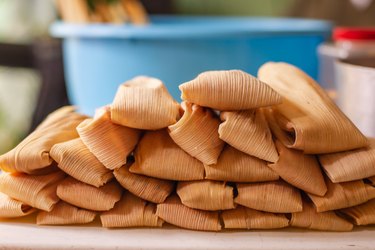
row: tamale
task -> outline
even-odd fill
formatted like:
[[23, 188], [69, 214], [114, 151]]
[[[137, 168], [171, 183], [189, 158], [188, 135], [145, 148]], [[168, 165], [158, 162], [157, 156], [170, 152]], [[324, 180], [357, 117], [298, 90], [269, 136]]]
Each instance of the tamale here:
[[129, 16], [129, 18], [132, 24], [139, 25], [143, 25], [148, 23], [149, 21], [147, 15], [147, 13], [141, 2], [138, 0], [121, 0], [121, 3], [124, 9]]
[[219, 210], [231, 209], [235, 208], [233, 197], [233, 187], [229, 186], [222, 182], [213, 181], [207, 180], [201, 181], [193, 181], [179, 182], [177, 186], [176, 191], [183, 205], [188, 207], [197, 209], [214, 211]]
[[375, 224], [375, 199], [373, 199], [361, 205], [360, 205], [340, 210], [340, 214], [344, 214], [345, 216], [349, 218], [357, 225], [366, 225]]
[[182, 92], [181, 99], [197, 104], [201, 106], [208, 107], [219, 110], [244, 110], [267, 106], [273, 105], [281, 103], [281, 97], [274, 90], [258, 79], [240, 70], [224, 70], [222, 71], [209, 71], [201, 73], [194, 79], [185, 83], [180, 85], [179, 88]]
[[272, 114], [277, 122], [273, 124], [279, 126], [283, 136], [278, 133], [275, 134], [282, 143], [288, 147], [302, 150], [307, 154], [319, 154], [337, 152], [363, 147], [368, 145], [367, 139], [343, 113], [334, 103], [322, 88], [311, 78], [301, 70], [293, 66], [286, 63], [274, 63], [270, 62], [263, 65], [258, 72], [258, 77], [276, 91], [283, 97], [283, 103], [274, 107]]
[[189, 154], [205, 164], [215, 164], [224, 146], [224, 142], [219, 137], [218, 130], [220, 123], [220, 121], [212, 111], [190, 103], [184, 102], [182, 106], [184, 109], [184, 113], [181, 119], [176, 123], [168, 127], [170, 136], [176, 144]]
[[12, 218], [21, 217], [32, 213], [36, 211], [36, 209], [35, 209], [23, 202], [13, 199], [6, 195], [2, 193], [0, 193], [0, 218]]

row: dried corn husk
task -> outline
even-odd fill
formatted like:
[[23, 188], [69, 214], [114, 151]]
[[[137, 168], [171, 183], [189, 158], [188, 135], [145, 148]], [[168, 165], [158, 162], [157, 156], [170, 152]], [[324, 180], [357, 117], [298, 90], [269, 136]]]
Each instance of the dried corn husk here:
[[182, 93], [181, 98], [190, 102], [195, 103], [201, 106], [208, 107], [219, 110], [243, 110], [272, 105], [281, 103], [281, 97], [271, 88], [256, 78], [240, 70], [224, 70], [222, 71], [209, 71], [201, 73], [194, 79], [178, 86]]
[[176, 189], [177, 193], [181, 200], [182, 204], [188, 207], [197, 209], [214, 211], [219, 210], [231, 209], [235, 208], [233, 197], [233, 187], [229, 186], [222, 182], [218, 182], [214, 181], [205, 180], [203, 181], [197, 181], [179, 182]]
[[139, 0], [121, 0], [122, 5], [124, 9], [129, 16], [130, 21], [134, 24], [139, 25], [143, 25], [148, 23], [149, 22], [146, 10], [145, 9]]
[[33, 207], [43, 210], [47, 211], [51, 211], [53, 207], [59, 200], [56, 194], [56, 190], [58, 183], [66, 176], [62, 171], [58, 171], [50, 174], [44, 175], [33, 175], [33, 176], [20, 173], [2, 173], [0, 176], [0, 192], [5, 194], [12, 198], [23, 202]]
[[315, 156], [311, 155], [306, 155], [301, 151], [286, 148], [280, 141], [276, 141], [276, 146], [280, 156], [278, 161], [273, 164], [269, 164], [269, 167], [279, 174], [282, 179], [294, 186], [306, 192], [320, 196], [323, 196], [327, 191], [327, 187], [324, 180], [319, 164]]
[[87, 210], [78, 208], [62, 201], [56, 204], [52, 211], [48, 212], [44, 211], [40, 211], [37, 216], [37, 225], [56, 225], [77, 224], [84, 224], [92, 222], [96, 218], [96, 213], [92, 211]]
[[19, 144], [13, 149], [0, 157], [0, 168], [5, 171], [10, 172], [21, 172], [33, 174], [43, 168], [50, 166], [53, 161], [49, 154], [51, 148], [54, 144], [70, 140], [79, 136], [78, 135], [75, 129], [80, 122], [87, 117], [74, 112], [75, 108], [70, 106], [66, 107], [63, 107], [52, 113], [28, 136]]
[[168, 127], [170, 136], [178, 146], [179, 146], [186, 152], [199, 160], [205, 164], [215, 164], [224, 146], [224, 142], [219, 137], [218, 130], [220, 123], [220, 121], [212, 111], [190, 103], [184, 102], [182, 106], [185, 110], [181, 119], [176, 123]]
[[266, 63], [259, 69], [258, 74], [259, 79], [265, 82], [276, 91], [284, 98], [283, 103], [275, 107], [274, 115], [278, 125], [282, 129], [278, 132], [283, 132], [284, 136], [276, 135], [281, 142], [288, 147], [302, 150], [306, 153], [313, 154], [329, 153], [349, 150], [366, 146], [368, 143], [366, 138], [339, 109], [325, 92], [313, 79], [297, 68], [291, 65], [284, 63]]
[[118, 182], [126, 189], [130, 192], [139, 197], [145, 200], [150, 201], [156, 203], [160, 203], [164, 202], [166, 198], [170, 195], [174, 188], [174, 183], [170, 181], [158, 179], [141, 175], [134, 174], [129, 172], [129, 166], [124, 166], [114, 171], [114, 175]]
[[182, 204], [178, 196], [174, 195], [167, 198], [165, 202], [157, 205], [156, 215], [163, 219], [165, 221], [173, 225], [180, 227], [194, 230], [209, 231], [221, 231], [221, 226], [219, 220], [219, 212], [197, 210], [188, 207]]
[[141, 132], [138, 130], [118, 125], [112, 123], [110, 119], [110, 112], [108, 108], [104, 108], [94, 119], [87, 119], [77, 126], [77, 130], [82, 141], [90, 151], [105, 167], [112, 170], [119, 168], [126, 163], [127, 156], [132, 152], [138, 141]]
[[296, 213], [292, 213], [290, 223], [291, 226], [296, 227], [319, 230], [330, 231], [351, 231], [353, 227], [351, 223], [338, 216], [332, 211], [317, 213], [312, 203], [304, 200], [303, 205], [303, 211]]
[[375, 175], [375, 139], [369, 137], [369, 146], [365, 148], [355, 149], [357, 150], [348, 151], [337, 153], [320, 155], [319, 160], [323, 168], [327, 175], [333, 183], [343, 182], [356, 180], [360, 180], [365, 178], [370, 177]]
[[204, 167], [202, 163], [185, 152], [178, 146], [177, 146], [169, 136], [166, 130], [159, 130], [157, 131], [152, 131], [146, 132], [142, 139], [140, 141], [135, 152], [135, 163], [130, 168], [130, 172], [154, 177], [162, 179], [177, 180], [181, 181], [186, 180], [199, 180], [204, 178]]
[[155, 213], [155, 204], [147, 203], [143, 200], [137, 197], [130, 193], [126, 193], [118, 203], [116, 203], [115, 207], [109, 211], [103, 212], [100, 217], [103, 227], [109, 228], [128, 227], [162, 227], [163, 222]]
[[289, 226], [289, 221], [284, 214], [276, 214], [265, 212], [263, 212], [241, 206], [238, 206], [236, 209], [228, 210], [222, 212], [221, 215], [224, 225], [225, 229], [268, 229], [283, 228]]
[[155, 130], [167, 127], [172, 124], [176, 123], [179, 117], [179, 105], [172, 97], [159, 79], [141, 76], [124, 83], [119, 87], [111, 107], [111, 118], [114, 123], [133, 128]]
[[103, 185], [109, 181], [113, 176], [111, 171], [104, 167], [104, 166], [88, 149], [82, 142], [83, 141], [79, 138], [54, 145], [51, 150], [50, 153], [53, 158], [58, 164], [59, 168], [68, 174], [76, 179], [91, 185], [98, 187]]
[[245, 110], [247, 111], [231, 112], [221, 112], [221, 118], [224, 122], [219, 125], [219, 134], [220, 138], [235, 148], [243, 152], [248, 154], [270, 162], [276, 162], [278, 159], [278, 154], [276, 150], [268, 124], [261, 112], [253, 110]]
[[298, 212], [302, 211], [302, 203], [301, 196], [299, 190], [295, 188], [283, 181], [279, 180], [280, 181], [265, 182], [261, 183], [237, 184], [238, 195], [235, 199], [235, 202], [241, 205], [258, 210], [262, 211], [278, 213], [289, 213]]
[[12, 218], [21, 217], [32, 213], [36, 211], [35, 209], [23, 202], [13, 199], [6, 195], [2, 193], [0, 193], [0, 218]]
[[259, 182], [264, 181], [279, 180], [279, 175], [267, 166], [266, 162], [255, 157], [246, 154], [230, 146], [226, 146], [220, 156], [218, 160], [217, 164], [211, 165], [205, 165], [205, 166], [206, 179], [223, 181], [240, 182]]
[[357, 225], [366, 225], [375, 224], [375, 199], [373, 199], [361, 205], [360, 205], [340, 210], [340, 213], [343, 214], [349, 218]]
[[98, 188], [84, 183], [77, 180], [71, 177], [68, 177], [59, 184], [57, 188], [57, 196], [62, 200], [78, 207], [90, 210], [99, 211], [105, 211], [109, 210], [113, 208], [116, 202], [120, 200], [122, 193], [122, 188], [117, 182], [113, 181], [108, 183], [103, 186]]
[[78, 24], [88, 23], [90, 20], [89, 15], [89, 11], [86, 0], [57, 0], [56, 5], [59, 11], [64, 22], [73, 23], [80, 23]]

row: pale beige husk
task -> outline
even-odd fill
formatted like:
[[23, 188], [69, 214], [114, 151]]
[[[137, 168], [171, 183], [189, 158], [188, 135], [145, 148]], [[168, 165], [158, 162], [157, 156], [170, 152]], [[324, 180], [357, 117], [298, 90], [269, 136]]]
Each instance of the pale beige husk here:
[[140, 131], [138, 130], [118, 125], [111, 122], [109, 108], [103, 108], [101, 112], [93, 119], [87, 119], [78, 125], [77, 130], [82, 141], [90, 151], [105, 167], [112, 170], [119, 168], [126, 163], [127, 156], [133, 151], [140, 137]]
[[178, 196], [174, 195], [167, 198], [165, 202], [157, 205], [156, 215], [163, 219], [165, 221], [173, 225], [183, 228], [195, 230], [206, 231], [220, 231], [221, 227], [219, 219], [219, 213], [215, 211], [206, 211], [194, 209], [188, 207], [182, 204]]
[[340, 210], [340, 213], [351, 219], [356, 225], [374, 225], [375, 223], [375, 199], [372, 199], [372, 200], [360, 205]]
[[182, 203], [186, 206], [197, 209], [214, 211], [219, 210], [233, 209], [235, 207], [233, 195], [233, 187], [227, 185], [223, 182], [212, 181], [208, 180], [201, 181], [195, 181], [179, 182], [177, 186], [176, 191]]
[[25, 203], [11, 198], [7, 195], [2, 193], [0, 193], [0, 218], [13, 218], [25, 216], [30, 214], [36, 211], [37, 210], [33, 208]]
[[203, 108], [197, 105], [185, 102], [181, 105], [184, 109], [184, 113], [181, 119], [176, 123], [168, 127], [169, 134], [176, 144], [189, 154], [205, 164], [215, 164], [225, 144], [219, 137], [218, 130], [220, 123], [219, 119], [211, 110]]
[[220, 138], [235, 148], [243, 152], [248, 154], [270, 162], [276, 162], [278, 159], [278, 154], [273, 141], [271, 133], [263, 113], [255, 110], [245, 110], [247, 111], [227, 112], [222, 112], [220, 116], [223, 121], [219, 127], [219, 134]]
[[119, 201], [121, 197], [123, 188], [122, 190], [121, 186], [117, 182], [113, 181], [106, 184], [98, 188], [79, 181], [71, 177], [68, 177], [59, 184], [57, 188], [57, 196], [62, 200], [68, 203], [76, 206], [82, 208], [90, 210], [99, 211], [106, 211], [112, 209], [117, 201]]
[[152, 130], [155, 130], [167, 127], [177, 122], [179, 118], [179, 112], [180, 106], [169, 93], [165, 86], [159, 79], [142, 76], [131, 79], [119, 87], [111, 107], [111, 118], [114, 123], [133, 128]]
[[284, 214], [277, 214], [259, 211], [250, 208], [239, 206], [236, 209], [228, 210], [222, 212], [221, 215], [224, 225], [224, 228], [229, 229], [273, 229], [284, 228], [289, 225], [289, 221]]
[[283, 98], [283, 103], [275, 107], [273, 114], [277, 124], [281, 129], [283, 136], [276, 134], [279, 140], [288, 147], [302, 150], [306, 153], [311, 154], [317, 154], [337, 152], [363, 147], [368, 145], [367, 139], [344, 114], [340, 110], [321, 87], [311, 78], [299, 69], [291, 65], [284, 63], [266, 63], [258, 70], [258, 77], [280, 94]]
[[223, 181], [240, 182], [257, 182], [277, 180], [279, 179], [279, 175], [274, 171], [268, 167], [266, 162], [257, 158], [244, 153], [228, 145], [227, 145], [222, 152], [218, 160], [217, 164], [211, 165], [204, 165], [205, 169], [206, 179]]
[[301, 195], [298, 189], [281, 180], [277, 181], [259, 183], [237, 184], [238, 195], [235, 199], [235, 202], [241, 205], [258, 210], [267, 212], [280, 213], [287, 213], [298, 212], [302, 211], [302, 202]]
[[100, 216], [101, 221], [103, 227], [110, 228], [117, 228], [121, 227], [125, 228], [130, 227], [161, 227], [163, 223], [163, 220], [159, 218], [155, 213], [156, 208], [154, 204], [146, 202], [130, 193], [125, 193], [120, 201], [116, 204], [114, 208], [109, 211], [103, 212]]
[[39, 170], [47, 167], [51, 165], [53, 161], [49, 153], [51, 148], [54, 144], [70, 140], [79, 136], [78, 135], [75, 128], [82, 121], [88, 117], [75, 113], [75, 107], [68, 106], [59, 109], [52, 113], [28, 136], [12, 150], [0, 156], [0, 168], [5, 171], [10, 172], [22, 172], [32, 174]]
[[142, 139], [140, 141], [135, 151], [135, 163], [129, 168], [130, 172], [145, 175], [162, 179], [177, 180], [181, 181], [188, 180], [199, 180], [204, 178], [204, 168], [203, 163], [188, 154], [177, 145], [174, 142], [170, 137], [165, 129], [162, 130], [146, 132]]
[[276, 146], [279, 153], [279, 160], [273, 164], [269, 164], [269, 167], [279, 174], [281, 178], [290, 184], [306, 192], [320, 196], [323, 196], [327, 191], [327, 187], [324, 181], [323, 175], [321, 171], [319, 163], [317, 159], [314, 155], [305, 155], [302, 151], [286, 148], [280, 141], [276, 141]]
[[182, 99], [199, 105], [219, 110], [244, 110], [273, 105], [281, 103], [281, 99], [280, 95], [261, 81], [254, 77], [240, 70], [225, 70], [221, 71], [209, 71], [201, 73], [194, 79], [178, 86], [182, 93], [181, 96]]
[[48, 212], [44, 211], [40, 211], [37, 216], [36, 221], [37, 225], [58, 225], [79, 224], [86, 224], [91, 222], [96, 218], [96, 213], [92, 211], [87, 210], [78, 208], [65, 202], [61, 201], [56, 204], [52, 211]]
[[12, 198], [23, 202], [33, 207], [43, 210], [47, 211], [51, 211], [53, 207], [59, 200], [56, 194], [56, 189], [59, 182], [65, 178], [65, 173], [61, 171], [58, 171], [53, 173], [45, 175], [29, 175], [21, 173], [2, 173], [0, 176], [0, 192], [5, 194]]
[[113, 178], [112, 172], [103, 165], [89, 150], [83, 143], [80, 138], [78, 138], [62, 143], [56, 144], [53, 146], [50, 152], [51, 157], [58, 163], [58, 167], [65, 172], [76, 179], [88, 184], [98, 187], [103, 185]]
[[165, 201], [165, 200], [170, 194], [174, 189], [174, 182], [168, 181], [136, 174], [129, 172], [129, 166], [124, 166], [114, 171], [114, 175], [118, 182], [126, 189], [130, 192], [139, 197], [145, 200], [155, 203], [161, 203]]
[[328, 231], [351, 231], [353, 227], [351, 223], [340, 217], [335, 214], [335, 212], [331, 211], [324, 212], [318, 213], [310, 201], [303, 201], [303, 212], [293, 213], [291, 215], [290, 225], [293, 227], [297, 227], [309, 229]]
[[367, 147], [354, 150], [330, 154], [319, 155], [319, 160], [325, 172], [332, 182], [335, 183], [359, 180], [370, 177], [375, 175], [375, 138], [368, 138], [369, 146]]

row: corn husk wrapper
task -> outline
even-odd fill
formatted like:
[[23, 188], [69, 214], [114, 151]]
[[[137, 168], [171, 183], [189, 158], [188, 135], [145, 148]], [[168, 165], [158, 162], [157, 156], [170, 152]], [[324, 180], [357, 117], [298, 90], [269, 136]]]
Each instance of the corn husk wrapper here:
[[375, 224], [375, 199], [373, 199], [361, 205], [360, 205], [340, 210], [340, 213], [351, 219], [356, 225], [368, 225]]
[[311, 202], [305, 201], [303, 203], [303, 211], [296, 213], [292, 213], [290, 223], [291, 227], [297, 227], [317, 230], [330, 231], [351, 231], [353, 227], [351, 223], [342, 218], [338, 216], [332, 211], [318, 213]]
[[204, 178], [204, 167], [202, 163], [185, 152], [171, 139], [166, 130], [160, 130], [158, 131], [152, 131], [146, 132], [142, 139], [140, 141], [135, 151], [135, 163], [129, 168], [130, 172], [145, 175], [162, 179], [176, 180], [180, 181], [189, 180], [200, 180]]
[[320, 196], [323, 196], [327, 191], [327, 187], [324, 181], [324, 178], [321, 171], [319, 163], [315, 156], [311, 155], [306, 155], [301, 151], [299, 151], [287, 148], [280, 142], [276, 140], [276, 146], [280, 156], [278, 161], [273, 164], [269, 164], [269, 167], [279, 174], [281, 178], [290, 184], [306, 192]]
[[112, 170], [119, 168], [126, 163], [126, 158], [134, 149], [139, 139], [140, 131], [138, 130], [118, 125], [111, 122], [110, 117], [110, 112], [108, 108], [101, 111], [95, 119], [87, 119], [77, 126], [77, 130], [82, 141], [90, 151], [105, 167]]
[[370, 200], [375, 198], [375, 187], [364, 183], [363, 181], [356, 181], [340, 183], [333, 183], [327, 178], [325, 178], [328, 190], [326, 194], [322, 197], [316, 196], [317, 195], [308, 194], [314, 204], [316, 208], [317, 212], [321, 212], [340, 209], [355, 206], [366, 202]]
[[80, 122], [87, 117], [74, 112], [75, 108], [70, 106], [59, 109], [49, 115], [35, 130], [13, 149], [0, 157], [0, 168], [5, 171], [10, 172], [22, 172], [32, 174], [51, 165], [53, 161], [49, 153], [51, 148], [54, 144], [70, 140], [79, 136], [78, 135], [75, 129]]
[[225, 70], [221, 71], [209, 71], [201, 73], [194, 79], [178, 86], [182, 93], [180, 97], [184, 100], [197, 104], [201, 106], [208, 107], [219, 110], [244, 110], [267, 106], [273, 105], [281, 103], [281, 97], [274, 90], [258, 79], [240, 70]]
[[157, 205], [156, 215], [163, 219], [165, 221], [173, 225], [183, 228], [195, 230], [206, 231], [220, 231], [221, 227], [219, 219], [219, 213], [215, 211], [205, 211], [193, 209], [183, 205], [177, 195], [174, 195], [167, 198], [165, 202]]
[[297, 68], [291, 65], [284, 63], [266, 63], [259, 69], [258, 74], [259, 79], [265, 82], [283, 97], [283, 103], [275, 107], [273, 114], [276, 121], [273, 125], [278, 125], [281, 129], [275, 134], [282, 143], [288, 147], [302, 150], [308, 154], [317, 154], [337, 152], [354, 149], [366, 146], [368, 143], [366, 138], [344, 114], [339, 109], [325, 92], [313, 79]]
[[182, 203], [183, 204], [188, 207], [197, 209], [214, 211], [219, 210], [233, 209], [235, 206], [233, 198], [233, 187], [229, 186], [222, 182], [213, 181], [207, 180], [202, 181], [197, 181], [179, 182], [177, 186], [176, 191]]
[[250, 208], [239, 206], [236, 209], [228, 210], [222, 212], [221, 215], [222, 220], [226, 229], [274, 229], [287, 227], [289, 224], [289, 220], [282, 214], [277, 214], [259, 211]]
[[0, 218], [13, 218], [25, 216], [32, 213], [36, 211], [37, 210], [28, 205], [23, 202], [13, 199], [6, 195], [2, 193], [0, 193]]
[[267, 212], [280, 213], [289, 213], [298, 212], [302, 211], [302, 201], [301, 196], [299, 190], [295, 188], [283, 181], [277, 181], [258, 183], [241, 184], [237, 184], [238, 195], [235, 199], [235, 202], [241, 205], [254, 209]]
[[132, 23], [136, 25], [144, 25], [148, 23], [149, 22], [148, 18], [147, 13], [141, 2], [137, 0], [121, 0], [121, 3], [124, 9], [128, 15], [131, 22]]
[[112, 172], [103, 165], [89, 150], [83, 143], [81, 139], [77, 138], [67, 142], [57, 144], [53, 146], [50, 153], [54, 160], [58, 163], [58, 167], [65, 172], [76, 179], [88, 184], [98, 187], [103, 185], [113, 178]]
[[268, 167], [266, 162], [257, 158], [244, 153], [230, 146], [226, 146], [220, 156], [218, 160], [217, 164], [211, 165], [205, 165], [205, 166], [206, 179], [223, 181], [240, 182], [257, 182], [277, 180], [279, 179], [279, 175], [274, 171]]
[[61, 180], [65, 178], [65, 174], [60, 171], [45, 175], [28, 175], [21, 173], [2, 173], [0, 176], [0, 192], [5, 194], [12, 198], [20, 201], [25, 203], [30, 206], [43, 210], [47, 211], [51, 211], [53, 207], [59, 200], [56, 194], [56, 190], [57, 186]]
[[116, 204], [114, 208], [109, 211], [103, 212], [100, 217], [103, 227], [110, 228], [117, 228], [121, 227], [125, 228], [130, 227], [162, 227], [163, 222], [155, 213], [156, 208], [154, 204], [146, 202], [130, 193], [125, 193], [120, 201]]
[[141, 76], [124, 83], [119, 87], [111, 107], [111, 118], [113, 122], [127, 127], [150, 130], [155, 130], [167, 127], [177, 122], [179, 116], [179, 105], [173, 98], [159, 79]]
[[141, 175], [134, 174], [129, 171], [129, 166], [124, 166], [114, 171], [114, 175], [118, 182], [126, 189], [130, 192], [139, 197], [145, 200], [155, 203], [160, 203], [164, 202], [166, 198], [170, 195], [174, 188], [174, 183], [170, 181], [158, 179]]
[[103, 186], [98, 188], [79, 181], [71, 177], [68, 177], [59, 184], [57, 188], [57, 196], [62, 200], [77, 207], [97, 211], [105, 211], [109, 210], [113, 208], [116, 202], [120, 200], [122, 193], [122, 188], [117, 182], [113, 181], [108, 183]]
[[92, 211], [87, 210], [78, 208], [65, 202], [61, 201], [56, 204], [52, 211], [48, 212], [44, 211], [40, 211], [37, 216], [36, 223], [39, 225], [58, 225], [79, 224], [86, 224], [91, 222], [96, 218], [96, 213]]
[[182, 106], [185, 107], [185, 111], [181, 119], [176, 123], [168, 127], [170, 136], [178, 146], [179, 146], [186, 152], [205, 164], [215, 164], [225, 144], [219, 137], [218, 130], [220, 124], [220, 120], [216, 116], [211, 110], [203, 108], [197, 105], [185, 102]]
[[362, 148], [354, 150], [336, 153], [320, 155], [319, 160], [325, 172], [332, 182], [335, 183], [359, 180], [370, 177], [375, 175], [375, 139], [369, 137], [369, 146], [365, 148]]
[[219, 134], [220, 138], [235, 148], [243, 152], [248, 154], [270, 162], [276, 162], [278, 159], [278, 154], [275, 147], [269, 127], [266, 120], [261, 112], [253, 110], [245, 110], [247, 111], [229, 112], [222, 112], [220, 116], [224, 122], [219, 126]]

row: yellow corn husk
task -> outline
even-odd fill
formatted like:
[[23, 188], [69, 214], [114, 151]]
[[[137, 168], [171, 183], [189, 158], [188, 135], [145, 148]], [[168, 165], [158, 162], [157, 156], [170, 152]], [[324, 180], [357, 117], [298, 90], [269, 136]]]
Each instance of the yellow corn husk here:
[[53, 161], [49, 154], [51, 148], [54, 144], [70, 140], [79, 136], [75, 128], [80, 122], [87, 117], [73, 112], [75, 111], [74, 107], [69, 106], [67, 107], [63, 107], [52, 113], [28, 136], [19, 144], [13, 149], [0, 157], [0, 168], [5, 171], [10, 172], [22, 172], [32, 174], [51, 165]]
[[235, 199], [236, 203], [250, 208], [258, 210], [267, 212], [280, 213], [289, 213], [298, 212], [302, 211], [302, 201], [301, 196], [299, 190], [295, 188], [283, 181], [279, 180], [280, 181], [265, 182], [261, 183], [237, 184], [238, 195]]
[[116, 204], [114, 208], [109, 211], [103, 212], [100, 216], [101, 221], [103, 227], [110, 228], [117, 228], [121, 227], [125, 228], [130, 227], [162, 227], [163, 222], [155, 213], [155, 204], [147, 203], [143, 200], [137, 197], [130, 193], [126, 193], [120, 201]]
[[133, 173], [141, 174], [162, 179], [176, 180], [180, 181], [189, 180], [199, 180], [204, 178], [204, 167], [202, 163], [185, 152], [171, 139], [166, 130], [160, 130], [156, 131], [152, 131], [146, 132], [142, 139], [140, 141], [135, 151], [135, 163], [130, 167], [129, 171]]
[[244, 110], [267, 106], [273, 105], [281, 103], [281, 99], [280, 95], [261, 81], [254, 77], [240, 70], [224, 70], [222, 71], [209, 71], [201, 73], [194, 79], [178, 86], [182, 93], [181, 96], [182, 99], [197, 104], [201, 106], [208, 107], [219, 110]]
[[284, 98], [283, 103], [275, 107], [274, 117], [276, 121], [275, 125], [280, 126], [283, 136], [276, 134], [283, 144], [288, 147], [302, 150], [306, 153], [311, 154], [316, 154], [329, 153], [349, 150], [366, 146], [368, 143], [366, 138], [342, 112], [334, 103], [321, 87], [311, 78], [299, 69], [291, 65], [284, 63], [266, 63], [258, 70], [258, 77], [276, 91]]
[[205, 165], [205, 166], [206, 179], [222, 181], [241, 182], [257, 182], [277, 180], [279, 179], [279, 175], [267, 166], [266, 162], [255, 157], [246, 154], [230, 146], [226, 146], [220, 156], [218, 160], [217, 164], [211, 165]]
[[199, 160], [205, 164], [215, 164], [225, 144], [219, 137], [218, 130], [220, 123], [220, 121], [212, 111], [190, 103], [184, 102], [182, 106], [184, 107], [184, 113], [181, 119], [176, 123], [168, 127], [170, 136], [176, 144], [182, 148], [186, 152]]
[[375, 224], [375, 199], [373, 199], [361, 205], [360, 205], [340, 210], [340, 213], [343, 214], [349, 218], [357, 225], [368, 225]]
[[50, 152], [51, 156], [58, 164], [59, 168], [68, 174], [76, 179], [88, 184], [98, 187], [102, 186], [110, 180], [113, 176], [112, 172], [103, 165], [89, 150], [83, 143], [80, 138], [65, 142], [57, 144], [53, 146]]
[[13, 199], [6, 195], [2, 193], [0, 193], [0, 218], [13, 218], [25, 216], [32, 213], [36, 211], [36, 209], [35, 209], [23, 202]]
[[96, 213], [92, 211], [87, 210], [78, 208], [62, 201], [56, 204], [52, 211], [48, 212], [44, 211], [40, 211], [37, 216], [37, 221], [35, 222], [39, 225], [56, 225], [79, 224], [86, 224], [91, 222], [96, 218]]
[[114, 123], [133, 128], [152, 130], [155, 130], [167, 127], [172, 124], [176, 123], [179, 117], [179, 105], [173, 98], [159, 79], [146, 77], [137, 77], [123, 84], [119, 87], [111, 107], [111, 118]]
[[362, 180], [358, 181], [347, 182], [341, 183], [333, 183], [327, 178], [325, 178], [328, 190], [326, 194], [322, 197], [316, 196], [317, 195], [308, 194], [314, 204], [316, 208], [317, 212], [321, 212], [340, 209], [355, 206], [366, 202], [371, 199], [375, 198], [375, 187], [365, 184]]
[[327, 187], [324, 181], [324, 178], [321, 171], [319, 163], [315, 156], [311, 155], [306, 155], [301, 151], [286, 148], [280, 141], [276, 141], [276, 146], [280, 156], [278, 161], [273, 164], [269, 164], [269, 167], [279, 174], [281, 178], [290, 184], [306, 192], [320, 196], [323, 196], [327, 191]]
[[259, 211], [241, 206], [238, 206], [236, 209], [228, 210], [222, 212], [221, 215], [224, 225], [225, 229], [271, 229], [284, 228], [289, 225], [289, 221], [284, 214], [277, 214]]
[[130, 192], [139, 197], [145, 200], [155, 203], [160, 203], [164, 202], [166, 198], [170, 195], [174, 188], [174, 183], [170, 181], [158, 179], [141, 175], [134, 174], [129, 172], [129, 166], [124, 166], [114, 171], [114, 175], [118, 182], [126, 189]]
[[89, 11], [86, 0], [57, 0], [56, 3], [57, 7], [64, 22], [73, 23], [79, 23], [81, 24], [88, 23], [90, 19], [89, 16]]
[[179, 182], [177, 186], [176, 191], [183, 205], [192, 208], [211, 211], [231, 209], [235, 208], [234, 200], [233, 195], [233, 187], [229, 186], [222, 182], [213, 181], [207, 180], [202, 181], [195, 181]]
[[323, 168], [327, 175], [333, 183], [345, 182], [349, 181], [360, 180], [365, 178], [370, 177], [375, 175], [375, 139], [369, 137], [369, 146], [365, 148], [362, 148], [350, 151], [341, 152], [337, 153], [320, 155], [319, 160]]
[[47, 211], [51, 211], [53, 207], [59, 200], [56, 194], [56, 189], [59, 182], [65, 177], [65, 173], [60, 171], [45, 175], [33, 175], [33, 176], [20, 173], [2, 173], [0, 176], [0, 192], [5, 194], [12, 198], [23, 202], [33, 207], [43, 210]]
[[330, 231], [351, 231], [353, 227], [351, 223], [340, 217], [335, 214], [335, 212], [331, 211], [317, 213], [311, 202], [303, 201], [303, 211], [296, 213], [292, 213], [290, 223], [291, 227], [297, 227], [317, 230]]
[[108, 183], [103, 186], [98, 188], [84, 183], [77, 180], [71, 177], [68, 177], [59, 184], [57, 188], [57, 195], [60, 199], [77, 207], [95, 211], [107, 211], [113, 208], [116, 202], [121, 199], [122, 192], [122, 188], [117, 182], [113, 181]]
[[224, 122], [219, 125], [219, 134], [220, 138], [235, 148], [243, 152], [248, 154], [270, 162], [276, 162], [278, 159], [278, 154], [272, 138], [272, 136], [266, 120], [261, 112], [253, 110], [245, 110], [247, 111], [231, 112], [221, 112], [221, 118]]
[[138, 25], [144, 25], [148, 23], [149, 22], [146, 10], [145, 9], [139, 0], [121, 0], [121, 3], [124, 9], [128, 15], [131, 22], [132, 23]]
[[173, 225], [183, 228], [195, 230], [208, 231], [220, 231], [221, 227], [219, 219], [219, 213], [215, 211], [205, 211], [193, 209], [183, 205], [177, 195], [174, 195], [167, 198], [165, 202], [157, 205], [156, 215], [163, 219], [165, 221]]
[[82, 141], [90, 151], [105, 167], [112, 170], [119, 168], [126, 163], [126, 158], [134, 149], [140, 137], [140, 131], [138, 130], [118, 125], [112, 123], [110, 119], [110, 112], [108, 108], [104, 108], [94, 119], [87, 119], [77, 126], [77, 130]]

